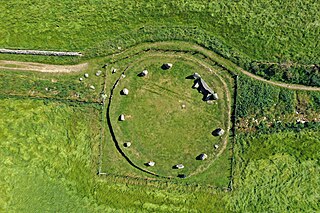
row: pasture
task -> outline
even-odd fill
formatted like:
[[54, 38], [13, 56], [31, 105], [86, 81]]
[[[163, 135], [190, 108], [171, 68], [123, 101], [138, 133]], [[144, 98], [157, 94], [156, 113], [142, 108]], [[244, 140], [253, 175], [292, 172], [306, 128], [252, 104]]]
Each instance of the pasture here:
[[[111, 176], [96, 176], [98, 161], [100, 133], [101, 127], [99, 120], [101, 111], [89, 106], [72, 106], [58, 102], [45, 103], [38, 100], [1, 99], [0, 114], [2, 118], [0, 124], [2, 130], [0, 134], [1, 145], [0, 150], [1, 155], [0, 178], [1, 191], [0, 204], [0, 210], [6, 212], [63, 211], [78, 211], [82, 212], [111, 211], [121, 210], [126, 211], [184, 211], [189, 210], [194, 211], [209, 209], [222, 211], [225, 207], [222, 200], [218, 199], [223, 193], [218, 190], [198, 187], [187, 187], [175, 184], [153, 182], [141, 180], [133, 180]], [[211, 201], [215, 196], [217, 200]], [[210, 201], [210, 206], [206, 205]]]
[[270, 211], [275, 212], [298, 211], [318, 211], [320, 207], [319, 204], [319, 197], [316, 195], [320, 185], [319, 170], [319, 154], [318, 149], [320, 141], [318, 136], [319, 134], [319, 127], [315, 128], [305, 128], [297, 132], [290, 129], [287, 129], [273, 134], [269, 133], [265, 134], [257, 132], [258, 133], [240, 134], [238, 137], [238, 142], [236, 146], [237, 172], [235, 183], [237, 190], [235, 190], [230, 201], [230, 208], [238, 211], [255, 212], [261, 212]]
[[[70, 0], [58, 3], [48, 0], [41, 2], [21, 0], [3, 2], [0, 7], [2, 21], [0, 26], [2, 30], [0, 36], [0, 46], [16, 48], [75, 50], [82, 51], [87, 48], [95, 46], [97, 42], [104, 41], [126, 32], [135, 30], [145, 26], [163, 26], [167, 25], [192, 26], [198, 26], [220, 39], [229, 46], [247, 55], [256, 60], [288, 61], [299, 61], [307, 63], [318, 63], [317, 55], [319, 54], [317, 37], [319, 33], [319, 12], [319, 6], [316, 2], [297, 0], [289, 2], [271, 2], [266, 0], [257, 2], [246, 1], [236, 2], [225, 1], [213, 2], [207, 2], [191, 1], [187, 2], [175, 1], [166, 2], [160, 1], [125, 1], [121, 2], [115, 1], [92, 1], [88, 2], [81, 0], [75, 2]], [[303, 45], [300, 44], [303, 39]]]
[[[319, 126], [320, 100], [319, 92], [276, 86], [270, 82], [252, 78], [245, 75], [241, 68], [268, 79], [315, 86], [319, 86], [319, 22], [319, 6], [316, 2], [296, 0], [288, 2], [221, 1], [217, 2], [179, 1], [66, 1], [62, 3], [50, 0], [38, 1], [15, 0], [3, 2], [0, 6], [0, 47], [10, 48], [80, 51], [85, 53], [85, 57], [79, 58], [0, 55], [1, 60], [35, 61], [56, 64], [88, 63], [89, 67], [81, 72], [65, 74], [58, 73], [44, 74], [6, 69], [0, 70], [0, 117], [0, 161], [0, 211], [9, 212], [59, 211], [92, 212], [102, 211], [151, 212], [252, 212], [319, 211]], [[120, 154], [113, 141], [106, 117], [106, 106], [101, 95], [110, 98], [112, 87], [123, 71], [126, 75], [115, 88], [110, 110], [111, 124], [121, 147], [125, 141], [132, 141], [132, 146], [122, 150], [133, 162], [143, 168], [172, 179], [156, 177], [142, 172], [131, 166]], [[184, 77], [198, 71], [218, 93], [220, 99], [211, 105], [201, 100], [201, 95], [191, 88], [192, 83]], [[232, 137], [229, 133], [234, 94], [233, 73], [239, 76], [236, 114], [238, 135]], [[233, 172], [234, 188], [233, 192], [226, 192], [230, 171], [230, 157], [234, 157]], [[214, 128], [222, 126], [228, 131], [221, 137], [213, 137], [210, 133]], [[194, 157], [203, 152], [208, 153], [208, 159], [199, 162]], [[173, 62], [172, 69], [165, 71], [159, 67], [165, 62]], [[139, 78], [136, 74], [146, 69], [151, 73], [147, 78]], [[171, 169], [176, 163], [183, 163], [186, 167], [181, 170]], [[153, 159], [157, 164], [151, 169], [143, 164]], [[122, 112], [129, 116], [123, 123], [117, 120]], [[120, 91], [127, 86], [130, 92], [128, 96], [121, 96]], [[178, 174], [186, 174], [186, 179], [177, 178]], [[234, 138], [237, 144], [224, 143]], [[94, 76], [98, 69], [102, 72], [102, 76]], [[80, 81], [87, 72], [90, 77]], [[213, 149], [212, 144], [220, 145], [218, 149]], [[207, 67], [218, 74], [209, 73]], [[114, 67], [119, 71], [112, 74]], [[299, 118], [306, 124], [298, 123]]]
[[[193, 42], [212, 50], [251, 72], [269, 79], [291, 83], [320, 86], [320, 79], [318, 66], [312, 66], [319, 64], [319, 43], [318, 38], [320, 26], [318, 22], [319, 18], [319, 6], [316, 2], [297, 0], [286, 2], [279, 1], [273, 2], [265, 0], [257, 2], [247, 1], [234, 1], [200, 2], [195, 0], [186, 2], [177, 0], [168, 2], [160, 1], [108, 1], [104, 0], [87, 2], [82, 0], [57, 3], [51, 0], [38, 1], [15, 0], [8, 2], [4, 2], [0, 7], [0, 16], [3, 21], [0, 24], [0, 46], [9, 48], [81, 51], [91, 58], [119, 51], [118, 47], [125, 49], [136, 45], [142, 42], [167, 41], [177, 40]], [[0, 59], [33, 60], [40, 60], [52, 63], [76, 63], [84, 59], [60, 57], [51, 58], [45, 57], [17, 57], [9, 55], [0, 55]]]

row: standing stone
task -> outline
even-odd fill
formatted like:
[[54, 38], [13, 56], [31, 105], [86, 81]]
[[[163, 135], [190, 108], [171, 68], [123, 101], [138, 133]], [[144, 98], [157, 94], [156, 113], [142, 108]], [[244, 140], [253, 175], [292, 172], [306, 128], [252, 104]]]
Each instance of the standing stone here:
[[125, 115], [123, 114], [121, 114], [119, 118], [120, 121], [124, 121], [125, 119]]
[[125, 87], [122, 91], [123, 96], [124, 95], [128, 95], [129, 94], [129, 90], [126, 88]]

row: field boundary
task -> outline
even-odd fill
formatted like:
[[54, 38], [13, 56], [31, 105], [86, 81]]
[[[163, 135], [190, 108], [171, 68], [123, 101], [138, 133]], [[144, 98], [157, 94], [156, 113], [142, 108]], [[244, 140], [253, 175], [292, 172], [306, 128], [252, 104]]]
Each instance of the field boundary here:
[[0, 54], [8, 54], [33, 55], [53, 56], [83, 56], [83, 54], [79, 52], [60, 51], [54, 51], [36, 50], [29, 50], [11, 49], [0, 49]]
[[234, 97], [233, 110], [231, 119], [233, 124], [231, 130], [233, 139], [231, 145], [232, 143], [231, 152], [231, 160], [230, 175], [230, 179], [229, 186], [228, 187], [229, 191], [233, 191], [233, 187], [234, 171], [235, 157], [235, 153], [234, 149], [237, 141], [236, 138], [237, 137], [236, 132], [237, 126], [236, 128], [237, 114], [237, 105], [238, 87], [238, 82], [239, 76], [235, 74], [233, 75], [235, 81], [234, 84]]
[[[226, 59], [223, 55], [209, 49], [205, 46], [201, 45], [196, 42], [188, 42], [176, 40], [175, 42], [165, 41], [150, 42], [142, 43], [144, 42], [139, 43], [135, 46], [130, 46], [129, 48], [122, 51], [118, 51], [105, 56], [116, 56], [121, 55], [134, 48], [143, 48], [145, 52], [152, 49], [157, 50], [157, 45], [181, 44], [190, 48], [193, 48], [193, 51], [200, 53], [205, 56], [210, 58], [213, 61], [217, 63], [220, 67], [235, 71], [236, 72], [240, 72], [243, 74], [260, 81], [277, 86], [289, 89], [296, 90], [316, 91], [320, 91], [320, 87], [311, 86], [307, 86], [300, 84], [292, 84], [281, 82], [269, 80], [254, 74], [242, 68], [227, 57]], [[186, 51], [177, 49], [177, 51], [186, 52], [192, 52], [190, 51]], [[147, 46], [144, 49], [143, 46]], [[100, 55], [97, 56], [101, 57]]]
[[[123, 33], [109, 39], [101, 42], [94, 46], [85, 50], [88, 58], [104, 56], [120, 53], [123, 49], [130, 48], [144, 42], [148, 43], [174, 41], [183, 41], [193, 43], [212, 51], [222, 57], [234, 63], [238, 66], [248, 71], [265, 79], [274, 79], [286, 83], [299, 83], [302, 85], [309, 85], [320, 86], [320, 76], [318, 73], [320, 67], [317, 61], [313, 62], [307, 60], [309, 63], [300, 61], [296, 63], [289, 61], [286, 59], [270, 59], [269, 64], [266, 68], [266, 61], [260, 60], [248, 55], [240, 50], [233, 47], [225, 41], [202, 28], [197, 26], [188, 26], [175, 25], [171, 26], [146, 26]], [[293, 69], [295, 72], [300, 73], [298, 77], [290, 78], [279, 77], [283, 74], [292, 72]], [[275, 64], [277, 67], [274, 74], [268, 72]], [[310, 75], [301, 73], [301, 68], [310, 73]], [[289, 64], [295, 64], [295, 66], [288, 67]], [[313, 67], [317, 69], [307, 69], [307, 67]]]
[[[182, 44], [180, 45], [182, 46], [171, 51], [186, 52], [192, 52], [201, 54], [210, 59], [222, 68], [238, 73], [241, 73], [255, 79], [255, 80], [262, 81], [266, 83], [285, 88], [295, 90], [319, 91], [320, 91], [320, 87], [311, 86], [307, 86], [300, 84], [291, 84], [264, 79], [264, 78], [245, 70], [227, 58], [225, 58], [219, 54], [196, 43], [181, 41], [166, 41], [164, 42], [141, 43], [133, 47], [113, 55], [117, 56], [124, 54], [128, 51], [134, 48], [141, 48], [145, 50], [166, 50], [159, 47], [158, 46], [164, 45], [162, 46]], [[183, 50], [184, 47], [190, 48], [190, 50]]]
[[193, 188], [198, 189], [205, 190], [209, 192], [213, 192], [210, 190], [223, 191], [227, 191], [229, 190], [225, 187], [218, 187], [210, 185], [207, 185], [195, 183], [186, 183], [175, 181], [173, 181], [177, 179], [170, 179], [170, 181], [166, 178], [159, 179], [151, 178], [138, 177], [122, 175], [113, 174], [105, 173], [100, 173], [101, 178], [102, 177], [111, 177], [115, 179], [123, 179], [125, 183], [129, 183], [135, 181], [139, 181], [140, 186], [141, 185], [153, 185], [150, 183], [158, 183], [163, 184], [167, 186], [169, 185], [173, 185], [185, 188]]
[[[217, 76], [217, 77], [225, 87], [225, 92], [227, 93], [226, 97], [227, 99], [226, 103], [227, 111], [226, 117], [227, 119], [226, 126], [228, 134], [226, 134], [227, 136], [223, 139], [221, 148], [220, 149], [214, 159], [209, 164], [207, 167], [211, 167], [214, 162], [225, 150], [227, 146], [228, 140], [230, 129], [231, 109], [231, 105], [232, 105], [230, 92], [228, 87], [223, 79], [217, 72], [218, 71], [213, 71], [210, 67], [211, 65], [205, 62], [201, 62], [201, 60], [192, 56], [192, 54], [195, 52], [186, 50], [184, 51], [178, 51], [170, 49], [164, 50], [145, 49], [141, 49], [138, 51], [133, 53], [126, 56], [119, 59], [113, 60], [113, 63], [126, 59], [129, 59], [135, 56], [152, 51], [154, 51], [155, 52], [153, 56], [157, 56], [158, 54], [165, 53], [185, 53], [189, 55], [173, 55], [173, 57], [183, 58], [187, 61], [190, 61], [197, 64], [205, 69], [210, 73]], [[104, 175], [114, 175], [118, 176], [117, 174], [111, 173], [110, 174], [106, 172], [103, 171], [99, 174]], [[115, 84], [114, 82], [113, 89], [114, 89], [116, 85], [117, 85], [121, 78], [121, 75], [116, 82]], [[172, 177], [166, 177], [158, 175], [155, 176], [167, 179], [172, 179]], [[136, 59], [134, 62], [130, 62], [130, 63], [125, 70], [126, 70], [130, 67], [132, 63], [136, 63]], [[195, 173], [193, 173], [188, 176], [189, 177], [195, 175]], [[116, 138], [112, 137], [113, 141], [115, 142]], [[206, 186], [208, 186], [208, 184], [200, 184], [201, 185]], [[124, 176], [122, 177], [130, 178], [130, 176]], [[128, 160], [126, 157], [125, 159], [132, 165]], [[124, 155], [118, 150], [122, 156]], [[197, 169], [196, 173], [200, 173]], [[227, 185], [226, 186], [222, 188], [227, 188]], [[112, 99], [111, 94], [109, 100], [111, 97]], [[147, 57], [149, 56], [145, 56], [143, 57]], [[221, 69], [225, 69], [227, 68], [223, 68]], [[198, 182], [197, 184], [198, 186], [199, 184]]]
[[100, 102], [87, 101], [83, 101], [75, 99], [65, 99], [55, 98], [45, 97], [31, 96], [27, 96], [11, 94], [0, 94], [0, 99], [18, 99], [22, 100], [26, 99], [39, 100], [46, 102], [51, 102], [49, 101], [56, 102], [71, 104], [75, 104], [92, 105], [100, 105]]

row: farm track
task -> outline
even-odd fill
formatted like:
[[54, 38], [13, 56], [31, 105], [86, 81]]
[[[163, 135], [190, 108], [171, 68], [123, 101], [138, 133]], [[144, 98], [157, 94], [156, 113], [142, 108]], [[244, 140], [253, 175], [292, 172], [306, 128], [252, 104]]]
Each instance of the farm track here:
[[[186, 47], [190, 49], [190, 51], [197, 51], [202, 54], [208, 57], [219, 64], [224, 68], [231, 67], [244, 74], [259, 81], [281, 87], [295, 90], [316, 91], [320, 91], [320, 87], [316, 87], [300, 85], [296, 84], [288, 84], [286, 83], [267, 80], [263, 78], [249, 72], [241, 68], [228, 60], [209, 50], [196, 44], [185, 42], [180, 41], [178, 42], [162, 42], [146, 43], [140, 44], [134, 47], [126, 49], [119, 53], [114, 54], [113, 56], [119, 56], [125, 54], [133, 49], [144, 48], [155, 48], [163, 46], [167, 46], [181, 44], [181, 47]], [[61, 73], [78, 72], [83, 70], [88, 67], [88, 63], [86, 63], [75, 65], [54, 65], [38, 63], [0, 60], [0, 69], [10, 70], [29, 71], [45, 72], [54, 73]]]
[[0, 70], [7, 70], [28, 71], [44, 72], [49, 73], [64, 73], [79, 72], [84, 70], [88, 68], [88, 63], [84, 63], [75, 65], [56, 65], [39, 63], [29, 62], [10, 61], [4, 60], [0, 60]]
[[[246, 75], [259, 81], [261, 81], [277, 86], [295, 90], [317, 91], [320, 91], [320, 87], [316, 87], [300, 85], [296, 84], [289, 84], [281, 82], [271, 81], [258, 76], [243, 69], [224, 58], [211, 51], [200, 46], [199, 45], [191, 44], [190, 46], [201, 53], [208, 57], [212, 60], [217, 62], [218, 63], [223, 66], [226, 64], [230, 65], [242, 73]], [[170, 45], [170, 42], [160, 42], [158, 43], [154, 43], [155, 46], [160, 44], [165, 45]]]

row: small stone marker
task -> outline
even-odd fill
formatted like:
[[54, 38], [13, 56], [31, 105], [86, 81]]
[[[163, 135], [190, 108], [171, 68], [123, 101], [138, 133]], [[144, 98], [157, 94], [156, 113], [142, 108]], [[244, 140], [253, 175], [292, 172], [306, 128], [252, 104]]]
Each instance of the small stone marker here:
[[112, 71], [113, 74], [117, 72], [117, 69], [113, 68]]
[[120, 121], [124, 121], [125, 119], [125, 118], [124, 114], [121, 114], [119, 118]]
[[181, 106], [182, 109], [185, 109], [186, 107], [185, 103], [184, 105], [183, 103]]
[[124, 95], [128, 95], [129, 94], [129, 90], [126, 88], [125, 87], [122, 91], [123, 96]]
[[95, 88], [92, 84], [90, 87], [90, 89], [95, 90]]
[[102, 72], [103, 71], [98, 70], [100, 71], [97, 71], [95, 75], [98, 76], [100, 76]]
[[219, 147], [219, 145], [215, 144], [214, 147], [216, 149], [220, 148]]
[[153, 167], [155, 164], [155, 162], [151, 161], [150, 160], [147, 164], [147, 166]]
[[140, 74], [143, 78], [144, 77], [148, 75], [148, 71], [147, 70], [143, 70]]
[[89, 76], [88, 72], [87, 74], [86, 72], [84, 75], [85, 78], [88, 78]]
[[165, 70], [172, 68], [173, 65], [170, 63], [166, 63], [162, 65], [162, 69], [166, 69]]
[[204, 153], [200, 154], [197, 158], [197, 159], [202, 160], [208, 159], [206, 158], [209, 157], [205, 154]]
[[82, 79], [80, 76], [79, 81], [83, 81], [83, 77]]
[[174, 168], [179, 169], [183, 169], [184, 167], [184, 165], [182, 164], [178, 164], [174, 166]]
[[127, 75], [123, 74], [122, 73], [121, 78], [125, 78], [126, 76]]
[[124, 147], [130, 147], [131, 146], [131, 142], [126, 142], [125, 144], [124, 142]]
[[213, 137], [214, 136], [222, 136], [225, 132], [222, 128], [218, 128], [216, 129], [212, 132]]

